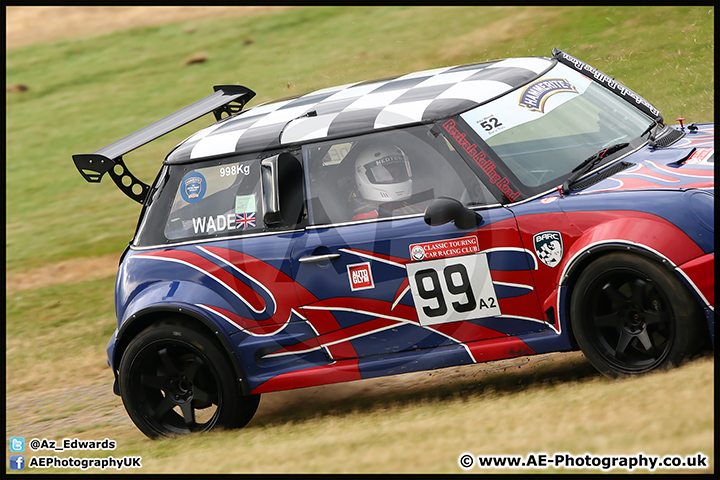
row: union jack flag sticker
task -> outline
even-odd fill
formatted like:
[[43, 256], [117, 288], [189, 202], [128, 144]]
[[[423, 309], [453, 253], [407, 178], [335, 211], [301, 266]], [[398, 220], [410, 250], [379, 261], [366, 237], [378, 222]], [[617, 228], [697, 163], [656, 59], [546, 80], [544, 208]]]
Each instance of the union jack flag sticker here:
[[236, 229], [249, 228], [256, 226], [256, 221], [255, 212], [250, 213], [236, 214]]

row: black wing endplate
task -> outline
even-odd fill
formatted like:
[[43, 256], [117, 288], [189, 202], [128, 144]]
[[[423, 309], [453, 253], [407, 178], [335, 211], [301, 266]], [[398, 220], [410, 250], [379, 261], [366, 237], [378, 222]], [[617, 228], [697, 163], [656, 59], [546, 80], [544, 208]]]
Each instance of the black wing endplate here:
[[[251, 89], [237, 85], [214, 86], [214, 93], [185, 107], [110, 144], [90, 154], [79, 154], [73, 155], [73, 160], [78, 170], [85, 180], [92, 183], [98, 183], [107, 171], [113, 180], [121, 191], [134, 200], [142, 204], [150, 187], [136, 178], [126, 167], [123, 161], [122, 156], [212, 111], [218, 121], [224, 112], [229, 115], [239, 112], [242, 108], [255, 94]], [[240, 107], [228, 105], [234, 102]]]

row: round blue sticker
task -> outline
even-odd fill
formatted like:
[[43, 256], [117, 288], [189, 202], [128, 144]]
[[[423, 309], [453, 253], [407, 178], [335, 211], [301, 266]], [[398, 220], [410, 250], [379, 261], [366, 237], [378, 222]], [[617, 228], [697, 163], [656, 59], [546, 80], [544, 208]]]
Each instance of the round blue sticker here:
[[207, 183], [203, 175], [198, 172], [190, 172], [183, 177], [180, 188], [183, 200], [189, 203], [195, 203], [201, 200], [205, 195]]

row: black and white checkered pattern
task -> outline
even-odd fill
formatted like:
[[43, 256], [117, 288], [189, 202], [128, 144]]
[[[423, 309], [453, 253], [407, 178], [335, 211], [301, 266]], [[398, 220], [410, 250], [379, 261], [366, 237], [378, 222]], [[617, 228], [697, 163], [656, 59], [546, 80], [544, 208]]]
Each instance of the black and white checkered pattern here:
[[385, 128], [432, 121], [462, 112], [523, 85], [550, 67], [553, 61], [545, 58], [534, 57], [503, 60], [496, 62], [441, 68], [413, 73], [383, 80], [356, 83], [324, 89], [286, 100], [256, 106], [201, 130], [181, 144], [167, 160], [172, 163], [218, 155], [257, 151], [331, 137], [355, 135]]

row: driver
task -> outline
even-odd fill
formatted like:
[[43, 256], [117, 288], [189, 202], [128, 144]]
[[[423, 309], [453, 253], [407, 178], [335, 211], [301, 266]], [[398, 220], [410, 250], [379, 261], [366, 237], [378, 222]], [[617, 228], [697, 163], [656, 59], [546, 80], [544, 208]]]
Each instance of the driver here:
[[406, 202], [412, 195], [412, 174], [409, 160], [406, 154], [397, 146], [389, 143], [380, 143], [365, 148], [358, 156], [355, 162], [354, 176], [355, 188], [351, 193], [349, 199], [352, 206], [353, 220], [417, 213], [424, 211]]

